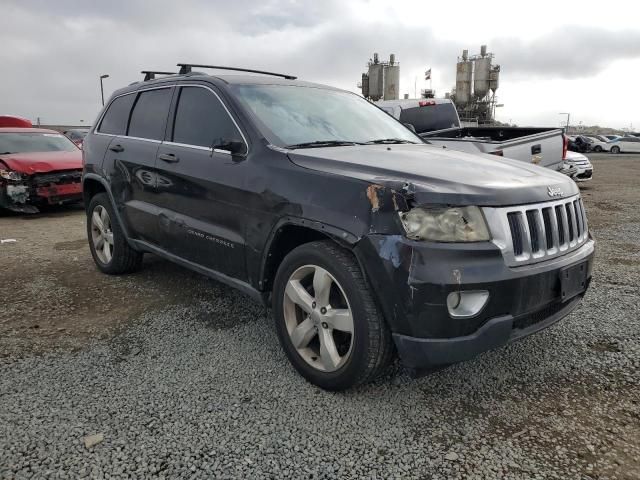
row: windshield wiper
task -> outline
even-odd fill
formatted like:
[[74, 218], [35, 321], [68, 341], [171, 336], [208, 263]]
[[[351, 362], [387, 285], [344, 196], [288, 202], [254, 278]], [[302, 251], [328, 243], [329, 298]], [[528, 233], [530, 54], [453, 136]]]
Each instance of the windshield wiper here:
[[307, 142], [289, 145], [286, 146], [287, 149], [308, 148], [316, 148], [328, 146], [346, 146], [361, 145], [362, 143], [352, 141], [334, 140], [321, 140], [317, 141]]
[[0, 155], [4, 155], [11, 154], [14, 152], [6, 151], [8, 152], [4, 152], [0, 153]]
[[417, 142], [415, 142], [403, 139], [395, 138], [387, 138], [385, 139], [378, 139], [365, 142], [365, 144], [417, 144]]

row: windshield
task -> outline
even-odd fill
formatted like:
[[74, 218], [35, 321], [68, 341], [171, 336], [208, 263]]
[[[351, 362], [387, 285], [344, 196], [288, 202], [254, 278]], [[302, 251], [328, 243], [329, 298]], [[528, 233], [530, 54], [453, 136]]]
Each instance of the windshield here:
[[66, 151], [70, 152], [79, 150], [68, 138], [60, 134], [33, 132], [27, 132], [23, 133], [0, 133], [0, 154], [42, 152]]
[[271, 143], [281, 146], [297, 146], [314, 143], [318, 146], [325, 144], [343, 145], [381, 141], [404, 143], [423, 143], [421, 139], [397, 121], [361, 97], [351, 93], [321, 88], [283, 85], [240, 85], [235, 88], [240, 98], [269, 131], [265, 133]]

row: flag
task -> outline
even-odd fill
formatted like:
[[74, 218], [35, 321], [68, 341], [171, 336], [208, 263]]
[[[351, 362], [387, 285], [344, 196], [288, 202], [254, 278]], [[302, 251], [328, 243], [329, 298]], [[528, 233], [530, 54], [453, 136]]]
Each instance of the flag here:
[[425, 80], [430, 80], [431, 78], [431, 68], [429, 68], [429, 69], [425, 71]]

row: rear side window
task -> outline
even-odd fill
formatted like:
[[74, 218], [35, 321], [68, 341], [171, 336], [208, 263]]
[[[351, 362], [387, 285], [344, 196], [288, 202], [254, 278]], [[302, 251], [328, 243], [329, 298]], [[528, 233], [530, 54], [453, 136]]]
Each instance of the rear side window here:
[[134, 137], [157, 140], [162, 140], [164, 137], [166, 121], [171, 100], [171, 88], [164, 88], [153, 90], [143, 91], [139, 95], [132, 112], [129, 126], [128, 135]]
[[453, 104], [449, 103], [444, 103], [440, 104], [430, 105], [420, 107], [404, 108], [401, 111], [399, 120], [403, 123], [408, 123], [413, 125], [418, 133], [433, 131], [457, 127], [459, 126], [456, 110]]
[[116, 135], [124, 135], [126, 131], [129, 114], [136, 95], [131, 94], [116, 98], [110, 105], [102, 120], [98, 131], [101, 133]]
[[244, 143], [243, 139], [235, 124], [218, 98], [209, 90], [199, 87], [182, 87], [176, 111], [173, 135], [173, 142], [204, 147], [211, 147], [215, 144], [220, 144], [226, 141], [240, 141]]

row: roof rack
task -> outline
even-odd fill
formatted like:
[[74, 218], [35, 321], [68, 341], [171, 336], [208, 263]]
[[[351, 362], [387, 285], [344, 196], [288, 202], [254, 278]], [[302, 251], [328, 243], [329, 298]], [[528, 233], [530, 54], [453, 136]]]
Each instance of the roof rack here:
[[192, 72], [192, 67], [201, 68], [207, 68], [225, 70], [244, 72], [255, 73], [276, 76], [291, 80], [295, 80], [297, 77], [295, 76], [284, 74], [265, 71], [232, 67], [219, 66], [211, 65], [193, 64], [183, 63], [179, 63], [176, 65], [180, 67], [179, 74], [186, 74]]
[[145, 75], [144, 77], [144, 81], [147, 81], [155, 79], [155, 75], [174, 75], [177, 73], [173, 72], [155, 71], [147, 70], [141, 71], [141, 73]]

